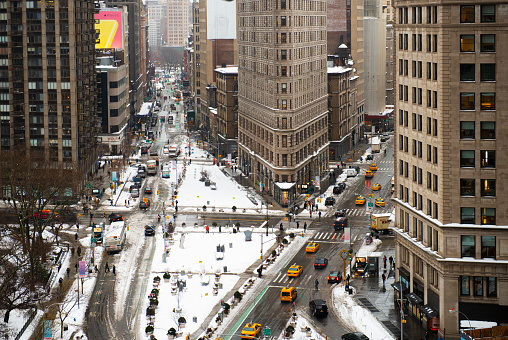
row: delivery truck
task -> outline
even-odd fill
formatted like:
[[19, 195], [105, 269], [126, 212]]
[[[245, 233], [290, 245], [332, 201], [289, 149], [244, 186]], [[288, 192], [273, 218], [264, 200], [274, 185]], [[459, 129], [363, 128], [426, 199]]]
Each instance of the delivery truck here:
[[380, 142], [379, 137], [371, 137], [371, 152], [374, 153], [379, 153], [380, 151]]
[[124, 221], [118, 221], [116, 222], [112, 222], [107, 231], [104, 238], [104, 244], [107, 253], [118, 252], [122, 250], [126, 239], [126, 227]]
[[371, 221], [371, 229], [374, 231], [382, 233], [386, 233], [388, 232], [388, 228], [390, 224], [390, 218], [391, 214], [389, 213], [382, 213], [380, 214], [372, 214]]

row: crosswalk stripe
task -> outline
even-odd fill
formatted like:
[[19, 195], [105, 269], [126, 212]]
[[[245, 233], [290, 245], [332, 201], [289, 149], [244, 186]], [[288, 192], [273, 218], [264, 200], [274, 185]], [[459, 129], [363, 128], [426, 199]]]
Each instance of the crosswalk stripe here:
[[305, 279], [302, 283], [303, 287], [304, 286], [308, 283], [312, 276], [311, 275], [307, 275], [306, 281]]
[[278, 282], [280, 278], [280, 276], [283, 274], [281, 273], [280, 272], [274, 280], [274, 282]]

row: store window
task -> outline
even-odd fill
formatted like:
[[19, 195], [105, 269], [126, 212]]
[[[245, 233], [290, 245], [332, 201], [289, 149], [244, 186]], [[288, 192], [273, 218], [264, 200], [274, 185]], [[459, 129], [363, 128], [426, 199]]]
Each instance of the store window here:
[[496, 223], [496, 209], [494, 208], [481, 208], [481, 224], [484, 225], [495, 225]]
[[473, 235], [461, 235], [461, 256], [464, 257], [470, 257], [474, 258], [476, 250], [475, 249], [475, 236]]
[[481, 254], [482, 258], [496, 258], [496, 237], [494, 236], [482, 236], [481, 239]]
[[475, 224], [475, 208], [473, 207], [461, 207], [461, 224]]
[[460, 124], [460, 138], [463, 139], [475, 139], [475, 122], [473, 121], [461, 121]]
[[460, 195], [463, 196], [475, 196], [475, 179], [460, 179]]
[[475, 108], [475, 94], [473, 93], [465, 92], [461, 92], [460, 95], [460, 110], [474, 110]]
[[474, 277], [474, 296], [483, 296], [483, 277]]
[[465, 295], [469, 296], [470, 294], [470, 277], [468, 276], [462, 276], [460, 277], [461, 287], [461, 295], [465, 296]]
[[497, 298], [497, 278], [495, 277], [488, 277], [486, 278], [487, 282], [487, 297], [493, 298]]

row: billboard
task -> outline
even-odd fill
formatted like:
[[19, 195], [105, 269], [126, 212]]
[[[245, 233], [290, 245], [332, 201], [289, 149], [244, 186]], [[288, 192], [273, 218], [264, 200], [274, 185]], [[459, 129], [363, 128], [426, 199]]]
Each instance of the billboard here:
[[99, 34], [98, 39], [95, 46], [96, 49], [105, 49], [114, 48], [123, 49], [123, 36], [122, 13], [124, 12], [117, 10], [111, 11], [102, 10], [94, 15], [95, 21], [95, 28]]
[[206, 11], [207, 17], [206, 21], [207, 25], [207, 37], [209, 40], [218, 39], [236, 39], [236, 17], [237, 13], [236, 8], [236, 0], [231, 1], [215, 0], [207, 0], [207, 7]]

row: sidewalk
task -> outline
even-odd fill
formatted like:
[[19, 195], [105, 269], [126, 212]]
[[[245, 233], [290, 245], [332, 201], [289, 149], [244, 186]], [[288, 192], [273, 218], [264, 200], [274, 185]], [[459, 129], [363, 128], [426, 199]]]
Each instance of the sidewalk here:
[[[400, 339], [401, 333], [401, 318], [398, 307], [394, 301], [394, 290], [390, 285], [396, 281], [394, 269], [389, 269], [389, 264], [388, 262], [387, 275], [384, 290], [382, 282], [381, 275], [383, 272], [382, 267], [379, 276], [369, 277], [352, 277], [351, 284], [356, 290], [356, 294], [354, 298], [358, 303], [370, 311], [389, 331], [396, 339]], [[418, 340], [425, 338], [426, 326], [413, 316], [410, 310], [406, 310], [406, 323], [403, 324], [404, 339]], [[381, 240], [383, 241], [376, 251], [381, 252], [388, 258], [391, 256], [395, 258], [395, 246], [393, 237], [381, 235]], [[429, 339], [436, 339], [435, 335], [429, 332]]]

